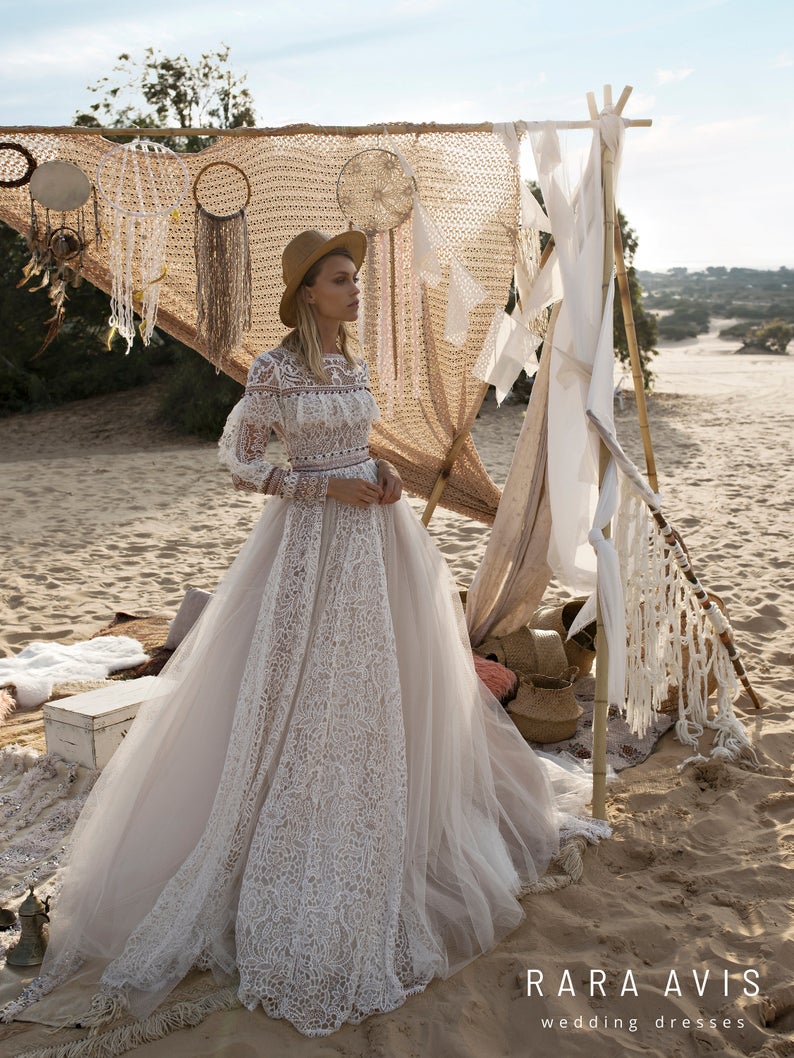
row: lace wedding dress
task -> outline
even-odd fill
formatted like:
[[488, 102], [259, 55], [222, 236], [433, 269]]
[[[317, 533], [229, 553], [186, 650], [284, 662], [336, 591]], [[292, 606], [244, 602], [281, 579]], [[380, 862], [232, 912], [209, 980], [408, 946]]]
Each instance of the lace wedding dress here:
[[[166, 669], [97, 785], [78, 823], [62, 891], [53, 909], [52, 937], [42, 979], [49, 988], [87, 959], [102, 960], [101, 984], [144, 1017], [196, 966], [238, 984], [242, 1003], [290, 1021], [305, 1035], [323, 1035], [375, 1012], [392, 1010], [438, 975], [448, 976], [513, 930], [524, 915], [516, 896], [542, 874], [558, 847], [560, 826], [588, 799], [589, 778], [534, 755], [475, 674], [457, 592], [445, 564], [407, 502], [360, 508], [325, 499], [328, 475], [377, 479], [377, 467], [366, 446], [376, 411], [365, 364], [350, 365], [342, 355], [326, 358], [329, 384], [319, 385], [289, 353], [280, 349], [260, 356], [252, 366], [245, 395], [229, 416], [220, 451], [238, 486], [272, 494], [257, 525], [199, 620]], [[278, 470], [265, 459], [271, 428], [283, 439], [293, 469]]]

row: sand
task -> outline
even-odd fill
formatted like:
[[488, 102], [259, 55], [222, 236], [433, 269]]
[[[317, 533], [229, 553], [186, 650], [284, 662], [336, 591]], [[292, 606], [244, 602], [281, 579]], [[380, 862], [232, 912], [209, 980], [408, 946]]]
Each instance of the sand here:
[[[608, 801], [615, 837], [587, 854], [583, 881], [565, 890], [525, 900], [526, 920], [505, 943], [446, 982], [437, 981], [393, 1014], [374, 1017], [323, 1040], [306, 1040], [286, 1024], [242, 1012], [214, 1015], [199, 1027], [135, 1050], [137, 1058], [259, 1055], [478, 1058], [485, 1056], [684, 1056], [794, 1054], [794, 856], [794, 790], [790, 784], [794, 726], [788, 704], [794, 683], [794, 569], [790, 561], [794, 456], [790, 417], [794, 393], [794, 357], [740, 356], [713, 335], [664, 348], [655, 365], [658, 378], [649, 409], [665, 510], [690, 547], [693, 564], [707, 587], [725, 597], [749, 674], [765, 705], [758, 715], [743, 697], [737, 706], [753, 738], [760, 767], [711, 763], [676, 771], [688, 752], [668, 733], [648, 762], [623, 772]], [[213, 588], [257, 518], [262, 499], [233, 491], [210, 446], [181, 440], [151, 421], [152, 387], [128, 394], [80, 402], [63, 409], [0, 421], [0, 464], [4, 513], [0, 534], [5, 571], [0, 651], [15, 652], [32, 639], [74, 641], [105, 625], [115, 612], [174, 612], [187, 585]], [[439, 509], [430, 528], [461, 583], [469, 581], [487, 541], [487, 529]], [[521, 419], [519, 406], [486, 407], [474, 431], [485, 464], [503, 482]], [[628, 394], [617, 414], [619, 431], [631, 455], [642, 462], [633, 398]], [[527, 995], [528, 971], [543, 973], [542, 995]], [[591, 971], [605, 971], [604, 997], [589, 985]]]

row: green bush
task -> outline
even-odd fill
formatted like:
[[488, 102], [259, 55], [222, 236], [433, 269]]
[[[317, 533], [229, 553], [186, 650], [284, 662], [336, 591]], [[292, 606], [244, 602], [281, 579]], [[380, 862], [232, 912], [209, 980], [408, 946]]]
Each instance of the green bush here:
[[230, 410], [241, 397], [244, 387], [223, 373], [217, 373], [214, 367], [193, 350], [183, 347], [176, 351], [160, 409], [163, 419], [182, 433], [194, 435], [206, 440], [215, 440], [219, 437]]

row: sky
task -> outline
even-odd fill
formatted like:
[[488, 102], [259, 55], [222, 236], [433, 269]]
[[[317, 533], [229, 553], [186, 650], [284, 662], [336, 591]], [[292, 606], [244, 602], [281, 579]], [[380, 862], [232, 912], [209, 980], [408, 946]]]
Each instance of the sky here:
[[638, 0], [600, 5], [590, 0], [378, 0], [355, 4], [346, 0], [168, 0], [138, 0], [130, 5], [84, 0], [72, 5], [59, 0], [0, 0], [0, 126], [69, 124], [97, 98], [86, 87], [110, 75], [121, 51], [140, 59], [149, 45], [169, 56], [184, 54], [191, 62], [226, 43], [235, 75], [246, 76], [261, 127], [301, 122], [342, 126], [393, 121], [466, 122], [587, 118], [586, 93], [594, 90], [600, 106], [605, 82], [612, 85], [615, 100], [626, 84], [634, 88], [624, 116], [653, 119], [653, 127], [628, 129], [617, 200], [639, 237], [638, 268], [662, 271], [678, 265], [698, 269], [711, 265], [763, 268], [794, 267], [794, 3], [783, 0]]

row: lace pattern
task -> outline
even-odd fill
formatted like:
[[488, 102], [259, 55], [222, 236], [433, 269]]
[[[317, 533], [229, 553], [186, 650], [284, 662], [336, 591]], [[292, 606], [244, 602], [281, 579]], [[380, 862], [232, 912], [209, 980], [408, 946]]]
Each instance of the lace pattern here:
[[[293, 500], [324, 500], [329, 474], [322, 472], [345, 468], [362, 462], [369, 457], [368, 439], [371, 425], [379, 416], [376, 404], [369, 388], [369, 369], [365, 361], [351, 365], [342, 355], [329, 357], [326, 362], [329, 384], [320, 385], [298, 359], [283, 348], [259, 355], [251, 366], [244, 396], [230, 415], [220, 443], [219, 458], [231, 469], [235, 487]], [[267, 448], [271, 432], [275, 432], [284, 445], [293, 469], [288, 471], [267, 461]]]

